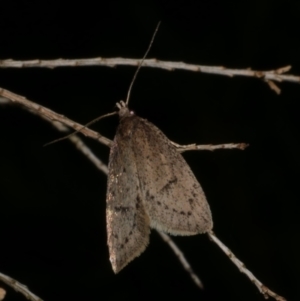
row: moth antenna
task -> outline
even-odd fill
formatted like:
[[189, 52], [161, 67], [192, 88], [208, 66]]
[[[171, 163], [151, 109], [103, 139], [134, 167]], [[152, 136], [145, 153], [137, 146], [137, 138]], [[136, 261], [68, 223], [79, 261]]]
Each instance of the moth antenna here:
[[54, 140], [43, 145], [44, 147], [58, 142], [66, 139], [69, 138], [74, 135], [81, 131], [85, 128], [98, 121], [107, 117], [112, 116], [117, 114], [117, 112], [111, 112], [113, 113], [108, 113], [99, 117], [96, 118], [84, 125], [79, 129], [61, 138]]
[[[136, 79], [138, 73], [141, 67], [151, 48], [155, 37], [159, 28], [161, 22], [158, 22], [158, 23], [154, 32], [146, 52], [144, 55], [137, 68], [134, 75], [129, 87], [127, 95], [126, 102], [121, 101], [122, 105], [123, 108], [127, 108], [132, 88], [133, 85]], [[79, 129], [70, 134], [58, 139], [52, 141], [48, 143], [44, 144], [44, 147], [64, 140], [69, 138], [77, 133], [81, 131], [85, 128], [98, 121], [104, 118], [117, 114], [117, 112], [113, 112], [101, 116], [94, 119], [83, 126]], [[117, 108], [121, 109], [118, 105], [117, 103]]]
[[129, 87], [125, 104], [128, 105], [129, 100], [132, 88], [133, 85], [136, 79], [138, 73], [141, 68], [142, 65], [149, 52], [151, 48], [155, 37], [159, 28], [161, 22], [160, 21], [157, 25], [152, 37], [149, 45], [145, 54], [144, 55], [137, 68], [134, 75]]

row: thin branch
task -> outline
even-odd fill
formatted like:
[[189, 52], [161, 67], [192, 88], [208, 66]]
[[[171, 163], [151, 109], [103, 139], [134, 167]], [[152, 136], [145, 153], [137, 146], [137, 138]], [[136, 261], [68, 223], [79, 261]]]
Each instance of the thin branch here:
[[273, 81], [269, 80], [265, 80], [266, 82], [269, 86], [271, 90], [273, 90], [278, 96], [281, 92], [281, 90]]
[[98, 133], [92, 130], [87, 128], [80, 124], [73, 121], [62, 115], [58, 114], [51, 110], [26, 99], [26, 98], [20, 95], [14, 93], [5, 89], [0, 88], [0, 96], [8, 99], [14, 103], [24, 106], [29, 110], [40, 116], [43, 116], [43, 119], [46, 119], [51, 122], [59, 121], [67, 126], [72, 128], [76, 130], [81, 130], [81, 133], [89, 137], [94, 139], [107, 146], [110, 147], [112, 143], [112, 141]]
[[[106, 175], [108, 174], [108, 168], [92, 151], [82, 140], [79, 136], [75, 134], [67, 138], [76, 146], [76, 148], [84, 154], [96, 167]], [[61, 123], [59, 122], [52, 122], [52, 125], [57, 129], [62, 132], [69, 132], [69, 129]], [[43, 118], [43, 117], [39, 115], [39, 116]], [[47, 119], [46, 119], [46, 120], [50, 121]]]
[[249, 144], [243, 143], [232, 143], [216, 145], [210, 145], [212, 144], [204, 145], [195, 145], [197, 144], [182, 145], [172, 142], [171, 143], [175, 146], [176, 146], [178, 151], [181, 152], [195, 150], [205, 150], [212, 151], [220, 149], [236, 149], [243, 150], [249, 146]]
[[74, 132], [71, 133], [63, 137], [59, 138], [55, 140], [45, 144], [44, 146], [48, 146], [52, 144], [57, 143], [57, 142], [65, 140], [76, 134], [80, 132], [89, 126], [104, 118], [112, 116], [117, 114], [117, 112], [111, 112], [113, 113], [108, 113], [96, 118], [93, 120], [84, 125], [79, 129]]
[[[98, 133], [80, 124], [73, 121], [62, 115], [58, 114], [51, 110], [47, 108], [37, 104], [29, 100], [22, 96], [2, 88], [0, 88], [0, 100], [3, 96], [3, 99], [2, 103], [7, 103], [4, 99], [8, 99], [14, 103], [21, 105], [27, 108], [28, 110], [33, 112], [37, 115], [48, 121], [53, 122], [58, 121], [76, 130], [80, 130], [84, 135], [88, 137], [96, 140], [105, 145], [109, 147], [112, 145], [112, 141]], [[178, 151], [182, 152], [190, 150], [203, 150], [226, 149], [244, 149], [247, 144], [231, 144], [209, 145], [200, 145], [192, 144], [184, 146], [173, 143], [177, 148], [178, 146]]]
[[173, 251], [177, 258], [181, 263], [183, 267], [188, 273], [194, 282], [198, 287], [202, 289], [204, 288], [202, 283], [198, 276], [195, 273], [186, 259], [183, 253], [174, 242], [170, 237], [170, 236], [162, 232], [158, 231], [157, 230], [158, 233], [161, 237], [169, 246]]
[[[22, 294], [28, 299], [32, 301], [43, 301], [43, 300], [31, 292], [30, 292], [26, 286], [22, 284], [10, 277], [4, 274], [0, 273], [0, 280], [2, 281], [14, 289]], [[1, 294], [1, 290], [0, 292]]]
[[[182, 62], [161, 61], [156, 59], [146, 59], [143, 63], [142, 68], [147, 67], [164, 69], [169, 71], [180, 70], [222, 75], [233, 77], [234, 76], [245, 76], [280, 82], [285, 81], [289, 82], [300, 83], [300, 76], [288, 74], [284, 74], [291, 69], [291, 66], [285, 66], [277, 69], [262, 71], [248, 69], [233, 69], [220, 66], [212, 66], [189, 64]], [[124, 66], [138, 66], [142, 59], [112, 58], [108, 58], [96, 57], [98, 58], [80, 59], [65, 59], [43, 60], [36, 59], [32, 60], [17, 61], [10, 59], [0, 61], [0, 68], [28, 68], [32, 67], [37, 68], [37, 67], [42, 68], [71, 67], [92, 66], [103, 66], [107, 67]]]
[[247, 269], [243, 262], [242, 262], [233, 254], [229, 248], [218, 239], [212, 231], [207, 234], [215, 244], [216, 243], [219, 247], [229, 258], [237, 267], [240, 271], [240, 272], [245, 274], [264, 296], [267, 300], [270, 296], [271, 297], [278, 301], [285, 301], [287, 300], [283, 297], [277, 294], [264, 285], [255, 277], [251, 271]]
[[[69, 139], [76, 147], [79, 150], [101, 171], [105, 174], [107, 175], [108, 173], [108, 169], [106, 165], [99, 159], [98, 159], [92, 151], [87, 147], [79, 136], [74, 133], [71, 134], [65, 137]], [[35, 104], [27, 100], [26, 99], [26, 104], [22, 102], [18, 102], [18, 104], [21, 104], [26, 109], [30, 112], [51, 123], [55, 128], [61, 132], [66, 133], [70, 132], [70, 129], [67, 127], [62, 123], [61, 122], [52, 120], [47, 117], [47, 115], [41, 114], [41, 110], [36, 110], [32, 108], [36, 108]], [[0, 98], [0, 105], [3, 104], [7, 104], [11, 103], [11, 100], [7, 98], [1, 97]], [[48, 110], [52, 113], [56, 114], [55, 112]], [[43, 107], [43, 111], [47, 109]], [[0, 88], [0, 92], [1, 94], [1, 90]], [[88, 128], [88, 132], [90, 131]], [[80, 128], [83, 129], [84, 127]]]

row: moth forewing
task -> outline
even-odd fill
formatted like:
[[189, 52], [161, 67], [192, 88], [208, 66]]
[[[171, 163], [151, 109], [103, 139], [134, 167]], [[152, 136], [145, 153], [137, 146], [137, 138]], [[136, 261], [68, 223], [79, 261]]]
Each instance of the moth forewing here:
[[169, 233], [175, 235], [191, 235], [208, 232], [213, 227], [211, 212], [204, 193], [200, 185], [185, 160], [176, 148], [162, 132], [154, 125], [146, 120], [139, 117], [135, 117], [139, 121], [135, 127], [132, 136], [134, 148], [136, 166], [146, 210], [149, 216], [152, 227]]
[[150, 223], [149, 218], [145, 211], [143, 203], [141, 199], [141, 191], [133, 152], [131, 147], [127, 147], [126, 143], [131, 143], [123, 136], [123, 129], [119, 126], [110, 151], [109, 164], [108, 187], [106, 200], [107, 204], [106, 214], [107, 224], [108, 243], [109, 249], [110, 259], [114, 272], [117, 273], [131, 261], [142, 253], [145, 249], [149, 241], [150, 229]]

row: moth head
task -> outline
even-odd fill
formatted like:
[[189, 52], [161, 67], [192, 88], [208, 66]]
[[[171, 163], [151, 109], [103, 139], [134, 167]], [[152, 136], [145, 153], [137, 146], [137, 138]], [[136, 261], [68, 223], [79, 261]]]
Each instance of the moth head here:
[[120, 102], [116, 103], [117, 108], [119, 109], [118, 114], [120, 118], [121, 119], [125, 117], [129, 117], [134, 115], [134, 112], [133, 111], [129, 111], [129, 110], [125, 102], [121, 100]]

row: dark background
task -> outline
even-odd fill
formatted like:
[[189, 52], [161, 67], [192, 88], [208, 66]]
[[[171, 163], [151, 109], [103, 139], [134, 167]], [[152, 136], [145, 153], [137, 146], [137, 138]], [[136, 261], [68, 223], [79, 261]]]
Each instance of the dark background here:
[[[163, 300], [177, 297], [196, 300], [265, 300], [253, 285], [205, 235], [174, 238], [205, 285], [205, 291], [200, 291], [190, 279], [172, 252], [153, 230], [151, 237], [151, 243], [145, 252], [131, 263], [119, 275], [114, 275], [110, 265], [106, 240], [105, 209], [106, 177], [67, 141], [43, 148], [43, 144], [62, 136], [50, 124], [16, 106], [0, 105], [0, 271], [23, 283], [44, 300], [115, 300], [120, 298], [131, 300]], [[199, 144], [239, 142], [251, 143], [246, 151], [224, 150], [213, 152], [191, 152], [183, 154], [206, 193], [214, 218], [214, 232], [249, 268], [266, 285], [289, 300], [299, 300], [300, 261], [299, 229], [299, 153], [300, 149], [299, 128], [299, 108], [300, 84], [281, 83], [282, 94], [278, 96], [261, 80], [243, 77], [230, 78], [222, 76], [180, 71], [171, 72], [158, 69], [142, 68], [133, 89], [130, 106], [138, 115], [152, 121], [172, 140], [182, 144], [195, 142]], [[17, 60], [38, 59], [109, 57], [142, 58], [157, 23], [160, 19], [162, 23], [148, 58], [234, 68], [273, 69], [292, 64], [291, 74], [300, 74], [299, 14], [300, 2], [267, 0], [253, 1], [174, 1], [120, 1], [71, 3], [66, 5], [53, 1], [11, 1], [7, 4], [1, 3], [0, 29], [0, 59], [11, 58]], [[49, 69], [0, 69], [0, 87], [10, 90], [81, 123], [85, 123], [102, 114], [113, 111], [116, 102], [125, 98], [135, 67], [82, 67]], [[118, 123], [117, 116], [97, 123], [93, 128], [112, 139]], [[107, 163], [109, 150], [97, 142], [84, 139], [94, 152]], [[6, 300], [24, 300], [23, 296], [4, 285], [8, 292]]]

